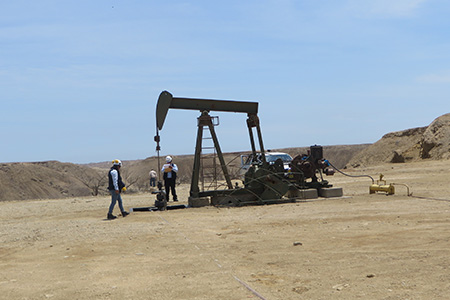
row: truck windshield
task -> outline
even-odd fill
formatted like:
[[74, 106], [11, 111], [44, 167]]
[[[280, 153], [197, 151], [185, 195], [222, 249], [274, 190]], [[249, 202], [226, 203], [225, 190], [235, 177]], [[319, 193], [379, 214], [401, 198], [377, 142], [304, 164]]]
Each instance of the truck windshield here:
[[[266, 153], [266, 161], [269, 163], [273, 164], [277, 159], [281, 159], [284, 164], [289, 163], [293, 160], [291, 156], [289, 154], [283, 153], [276, 154], [272, 153]], [[257, 152], [256, 160], [253, 159], [253, 155], [251, 154], [247, 156], [242, 156], [244, 157], [242, 161], [243, 165], [250, 165], [253, 161], [260, 162], [261, 160], [261, 154]]]
[[278, 159], [280, 159], [284, 162], [287, 163], [292, 161], [292, 157], [290, 155], [286, 154], [269, 154], [271, 155], [266, 155], [266, 159], [270, 164], [270, 162], [274, 162]]

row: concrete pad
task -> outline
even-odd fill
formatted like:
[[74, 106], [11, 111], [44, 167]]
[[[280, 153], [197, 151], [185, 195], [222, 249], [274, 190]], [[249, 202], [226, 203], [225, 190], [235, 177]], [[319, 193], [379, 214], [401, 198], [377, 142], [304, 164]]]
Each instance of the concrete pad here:
[[189, 197], [188, 200], [188, 206], [191, 207], [200, 207], [209, 206], [210, 204], [209, 197], [203, 197], [197, 198]]
[[319, 191], [319, 196], [322, 197], [327, 198], [338, 197], [342, 197], [343, 195], [343, 189], [341, 188], [321, 188]]
[[287, 194], [288, 198], [305, 199], [313, 199], [318, 198], [318, 194], [317, 189], [290, 189]]

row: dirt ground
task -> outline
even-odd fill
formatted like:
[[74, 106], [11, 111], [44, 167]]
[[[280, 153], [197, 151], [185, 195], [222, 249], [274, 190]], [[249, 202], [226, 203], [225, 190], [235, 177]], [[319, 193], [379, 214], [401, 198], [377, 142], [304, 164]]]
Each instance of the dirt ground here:
[[[407, 197], [406, 187], [397, 185], [395, 195], [369, 194], [370, 178], [351, 178], [338, 174], [328, 179], [336, 187], [343, 187], [345, 197], [284, 204], [230, 208], [203, 207], [161, 212], [133, 212], [129, 216], [111, 221], [105, 220], [110, 197], [95, 197], [52, 200], [0, 202], [0, 299], [7, 299], [284, 299], [450, 299], [450, 195], [449, 191], [450, 161], [424, 161], [405, 164], [390, 164], [361, 169], [347, 170], [352, 175], [369, 174], [376, 179], [381, 172], [389, 183], [403, 183], [410, 187], [413, 197]], [[154, 196], [149, 194], [131, 195], [124, 194], [125, 208], [153, 206]], [[178, 186], [182, 202], [187, 204], [188, 186]]]

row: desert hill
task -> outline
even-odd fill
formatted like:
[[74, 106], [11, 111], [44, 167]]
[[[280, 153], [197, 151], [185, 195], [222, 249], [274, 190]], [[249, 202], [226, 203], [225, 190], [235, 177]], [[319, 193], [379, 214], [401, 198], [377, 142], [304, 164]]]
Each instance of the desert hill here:
[[[343, 188], [346, 197], [341, 197], [272, 205], [222, 208], [211, 206], [161, 212], [132, 212], [131, 216], [110, 221], [105, 218], [111, 196], [85, 197], [70, 197], [79, 193], [75, 189], [93, 183], [100, 187], [111, 162], [90, 166], [53, 162], [0, 164], [0, 195], [7, 200], [16, 199], [54, 197], [53, 192], [66, 197], [46, 200], [0, 201], [0, 255], [0, 291], [3, 299], [217, 299], [348, 299], [430, 299], [443, 300], [449, 298], [448, 269], [450, 261], [449, 238], [449, 193], [450, 167], [447, 116], [437, 119], [428, 127], [387, 134], [374, 145], [326, 146], [323, 154], [336, 166], [348, 165], [352, 157], [365, 164], [370, 156], [382, 153], [379, 165], [345, 170], [351, 175], [384, 173], [389, 183], [396, 184], [396, 194], [387, 196], [383, 193], [369, 194], [370, 179], [366, 178], [351, 178], [338, 173], [331, 179], [334, 186]], [[130, 190], [139, 187], [137, 179], [146, 181], [148, 169], [157, 165], [155, 156], [141, 161], [125, 161], [122, 176], [131, 185]], [[154, 197], [145, 192], [125, 195], [125, 208], [145, 207], [153, 204]], [[175, 156], [188, 180], [192, 156]], [[179, 184], [180, 204], [188, 204], [189, 184]], [[239, 153], [227, 154], [229, 164], [238, 164]], [[292, 148], [284, 150], [294, 155], [305, 152], [306, 148]], [[410, 195], [402, 184], [412, 187]]]
[[45, 162], [19, 163], [6, 163], [0, 164], [0, 181], [2, 184], [0, 190], [0, 200], [48, 199], [65, 197], [86, 196], [96, 194], [92, 187], [96, 184], [101, 185], [104, 179], [100, 175], [99, 170], [70, 163], [63, 163], [56, 161], [49, 161]]
[[[107, 171], [110, 166], [110, 162], [102, 162], [85, 165], [80, 165], [55, 161], [22, 163], [6, 163], [0, 164], [0, 180], [2, 184], [0, 191], [0, 201], [11, 200], [38, 199], [49, 199], [107, 194]], [[446, 114], [434, 120], [429, 126], [416, 128], [385, 134], [380, 140], [373, 144], [324, 146], [324, 156], [337, 168], [352, 168], [387, 163], [401, 163], [428, 159], [437, 160], [450, 158], [450, 114]], [[149, 192], [148, 174], [151, 169], [158, 170], [158, 160], [156, 155], [142, 160], [125, 161], [121, 172], [129, 192]], [[173, 157], [180, 170], [178, 178], [180, 183], [190, 183], [193, 163], [193, 155], [178, 155]], [[224, 153], [224, 158], [232, 179], [239, 180], [240, 155], [249, 152]], [[289, 153], [293, 157], [300, 154], [306, 153], [309, 147], [297, 147], [271, 150]], [[204, 168], [206, 173], [212, 171]], [[203, 161], [207, 164], [208, 157]], [[164, 157], [160, 159], [162, 164]]]
[[[18, 163], [0, 163], [0, 180], [2, 184], [0, 190], [0, 201], [35, 199], [53, 199], [69, 197], [77, 197], [107, 194], [107, 170], [111, 167], [111, 162], [102, 162], [82, 165], [52, 161], [44, 162]], [[124, 166], [121, 171], [122, 177], [127, 186], [129, 192], [149, 192], [149, 172], [152, 168], [158, 170], [157, 156], [153, 156], [143, 160], [123, 161]], [[342, 167], [356, 154], [370, 145], [350, 145], [324, 146], [324, 155], [337, 166]], [[180, 170], [178, 178], [180, 183], [190, 183], [193, 163], [193, 155], [178, 155], [173, 157]], [[239, 179], [240, 155], [247, 152], [234, 152], [232, 153], [224, 153], [224, 158], [228, 166], [229, 172], [233, 179]], [[272, 151], [283, 151], [295, 156], [306, 152], [308, 147], [300, 148], [274, 149]]]
[[399, 163], [429, 159], [437, 160], [450, 158], [450, 112], [437, 118], [428, 126], [404, 130], [385, 134], [380, 140], [358, 153], [349, 161], [348, 166], [353, 167], [373, 165], [383, 163]]

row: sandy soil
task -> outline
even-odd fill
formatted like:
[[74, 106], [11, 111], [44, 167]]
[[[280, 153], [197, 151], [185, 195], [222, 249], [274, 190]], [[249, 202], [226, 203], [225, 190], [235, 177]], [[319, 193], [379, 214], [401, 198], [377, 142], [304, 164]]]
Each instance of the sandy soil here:
[[[382, 172], [388, 182], [408, 184], [414, 197], [407, 197], [405, 186], [396, 186], [396, 195], [368, 194], [368, 188], [371, 182], [368, 178], [351, 178], [338, 174], [328, 179], [336, 186], [344, 188], [344, 197], [285, 204], [236, 208], [193, 208], [160, 212], [134, 212], [129, 216], [112, 221], [105, 220], [109, 197], [83, 198], [32, 201], [0, 202], [0, 299], [7, 299], [308, 299], [450, 299], [450, 197], [449, 193], [450, 161], [431, 161], [418, 163], [387, 165], [349, 171], [352, 175], [369, 174], [376, 178]], [[125, 195], [124, 201], [127, 208], [153, 205], [154, 195]], [[180, 186], [178, 190], [182, 200], [187, 200], [187, 186]]]

